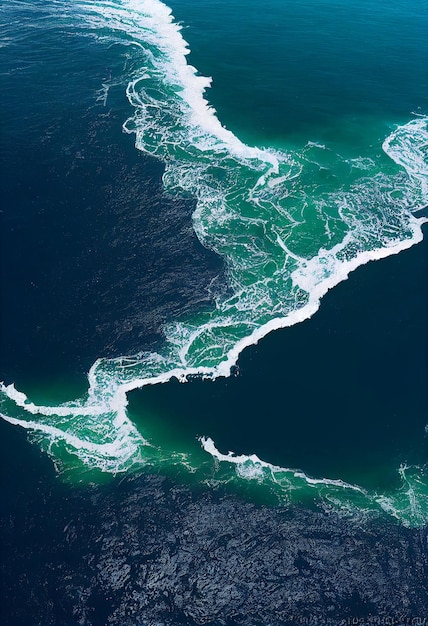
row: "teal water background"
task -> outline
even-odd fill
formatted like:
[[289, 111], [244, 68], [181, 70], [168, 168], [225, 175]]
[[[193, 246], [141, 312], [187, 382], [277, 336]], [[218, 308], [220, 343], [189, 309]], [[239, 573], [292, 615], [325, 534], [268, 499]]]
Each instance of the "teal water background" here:
[[362, 146], [366, 149], [388, 132], [388, 126], [407, 122], [414, 113], [426, 114], [428, 106], [427, 31], [427, 1], [404, 2], [400, 0], [373, 2], [369, 0], [342, 2], [327, 0], [270, 0], [261, 7], [258, 2], [211, 0], [201, 3], [173, 0], [170, 4], [178, 21], [184, 25], [183, 33], [190, 46], [189, 61], [204, 75], [214, 77], [209, 99], [222, 122], [248, 143], [258, 145], [304, 144], [308, 141], [330, 141], [360, 153]]

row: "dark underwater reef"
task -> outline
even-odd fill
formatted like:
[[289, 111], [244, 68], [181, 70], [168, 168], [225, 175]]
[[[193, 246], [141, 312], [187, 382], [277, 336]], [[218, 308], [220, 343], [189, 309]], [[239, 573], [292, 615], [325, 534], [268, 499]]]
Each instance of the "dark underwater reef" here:
[[193, 490], [158, 476], [136, 475], [106, 486], [72, 487], [57, 482], [48, 487], [41, 481], [27, 486], [28, 493], [12, 496], [2, 519], [2, 624], [9, 626], [105, 626], [224, 624], [258, 625], [341, 624], [362, 623], [364, 617], [371, 623], [421, 623], [428, 614], [428, 555], [426, 531], [407, 528], [386, 519], [346, 518], [320, 510], [259, 506], [215, 490]]

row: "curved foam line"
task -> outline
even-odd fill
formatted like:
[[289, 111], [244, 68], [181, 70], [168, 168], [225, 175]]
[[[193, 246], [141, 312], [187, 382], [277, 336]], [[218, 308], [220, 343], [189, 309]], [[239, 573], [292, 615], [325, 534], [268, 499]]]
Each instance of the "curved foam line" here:
[[[382, 145], [382, 149], [396, 163], [405, 169], [409, 176], [418, 180], [422, 187], [422, 195], [428, 196], [428, 163], [426, 160], [426, 153], [428, 145], [428, 129], [425, 117], [419, 117], [409, 122], [405, 127], [400, 127], [393, 131], [385, 140]], [[405, 149], [403, 149], [403, 140], [405, 145]], [[403, 138], [403, 130], [405, 134]]]
[[[291, 482], [293, 478], [299, 478], [310, 488], [337, 488], [345, 494], [362, 497], [367, 508], [363, 508], [367, 513], [374, 506], [399, 520], [406, 525], [425, 526], [428, 515], [428, 499], [425, 491], [426, 485], [421, 484], [420, 475], [424, 472], [424, 468], [401, 466], [398, 471], [401, 479], [401, 487], [393, 494], [388, 495], [371, 492], [359, 486], [337, 479], [320, 478], [316, 479], [310, 477], [300, 470], [277, 466], [261, 460], [257, 455], [236, 455], [230, 451], [226, 454], [219, 452], [211, 438], [202, 436], [199, 440], [203, 449], [213, 458], [219, 462], [235, 465], [237, 474], [241, 479], [262, 481], [269, 478], [286, 493], [293, 488]], [[351, 500], [340, 503], [351, 511], [357, 507]], [[417, 477], [413, 481], [406, 475], [408, 470], [417, 471]], [[334, 499], [323, 493], [324, 497], [338, 504]], [[422, 493], [417, 493], [418, 486], [422, 488]], [[283, 479], [284, 475], [286, 481], [284, 486]]]
[[[182, 27], [175, 22], [171, 9], [158, 0], [127, 0], [115, 6], [110, 2], [99, 2], [92, 4], [76, 1], [77, 5], [91, 16], [95, 27], [99, 27], [97, 20], [107, 20], [108, 26], [124, 32], [145, 43], [150, 39], [150, 33], [155, 39], [156, 46], [160, 48], [166, 56], [163, 67], [171, 84], [178, 84], [180, 98], [188, 105], [190, 116], [188, 121], [189, 125], [200, 131], [200, 129], [217, 138], [235, 156], [264, 161], [270, 163], [274, 172], [278, 171], [278, 161], [273, 152], [254, 147], [249, 147], [241, 141], [230, 131], [221, 124], [214, 109], [204, 97], [205, 90], [211, 86], [212, 78], [197, 75], [197, 69], [187, 63], [186, 58], [190, 51], [187, 43], [181, 34]], [[129, 83], [127, 93], [130, 100], [135, 97], [135, 85], [142, 79], [140, 77]], [[122, 7], [129, 15], [129, 19], [123, 22], [124, 14]], [[203, 145], [199, 145], [199, 149], [204, 149]], [[140, 29], [143, 29], [144, 38]]]
[[[58, 427], [47, 425], [29, 420], [25, 422], [25, 427], [42, 433], [51, 436], [53, 440], [59, 439], [64, 441], [74, 447], [88, 452], [92, 452], [103, 457], [108, 456], [115, 458], [119, 457], [122, 446], [129, 447], [129, 439], [125, 437], [114, 442], [95, 444], [90, 441], [86, 441], [72, 434], [66, 433]], [[13, 425], [23, 426], [23, 420], [11, 417], [4, 414], [0, 413], [1, 418]], [[137, 443], [144, 444], [144, 438]]]
[[230, 451], [226, 454], [220, 453], [216, 447], [214, 441], [208, 437], [201, 437], [200, 441], [203, 449], [214, 458], [222, 462], [226, 462], [237, 465], [244, 465], [249, 463], [264, 469], [268, 469], [273, 475], [278, 474], [290, 474], [296, 477], [302, 478], [308, 485], [313, 486], [323, 485], [336, 486], [344, 489], [348, 489], [366, 494], [365, 490], [358, 486], [340, 480], [324, 478], [318, 479], [312, 478], [308, 476], [302, 471], [294, 469], [280, 467], [264, 461], [254, 454], [250, 455], [236, 455]]
[[[362, 252], [356, 258], [351, 261], [338, 263], [337, 272], [317, 285], [307, 289], [311, 295], [310, 302], [305, 306], [283, 317], [274, 319], [257, 329], [252, 334], [238, 342], [229, 353], [227, 359], [216, 368], [216, 376], [228, 376], [231, 370], [237, 363], [241, 352], [246, 348], [257, 343], [268, 334], [276, 330], [289, 327], [309, 319], [316, 313], [320, 306], [322, 297], [331, 289], [348, 278], [350, 273], [368, 262], [386, 258], [409, 248], [423, 240], [423, 234], [419, 226], [428, 222], [427, 218], [414, 219], [414, 238], [395, 244], [389, 248], [380, 248], [376, 250]], [[300, 275], [296, 271], [295, 280], [299, 286], [303, 286], [305, 278], [309, 276]], [[306, 266], [310, 267], [311, 261]]]

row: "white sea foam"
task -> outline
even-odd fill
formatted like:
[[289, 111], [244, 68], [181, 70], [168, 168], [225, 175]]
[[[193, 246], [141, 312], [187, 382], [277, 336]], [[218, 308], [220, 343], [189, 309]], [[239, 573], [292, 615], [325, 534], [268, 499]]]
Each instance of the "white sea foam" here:
[[315, 489], [320, 498], [333, 503], [336, 510], [343, 510], [349, 514], [355, 515], [356, 511], [362, 511], [366, 513], [383, 511], [400, 520], [406, 525], [424, 526], [428, 517], [428, 496], [426, 491], [425, 468], [401, 466], [398, 471], [401, 481], [401, 487], [392, 494], [381, 494], [341, 480], [325, 478], [313, 478], [299, 470], [274, 465], [264, 461], [254, 454], [250, 455], [236, 455], [230, 451], [226, 454], [221, 453], [216, 447], [214, 441], [208, 437], [201, 437], [200, 441], [204, 450], [218, 462], [235, 465], [237, 477], [244, 480], [255, 480], [259, 482], [269, 482], [278, 489], [280, 498], [288, 501], [289, 494], [303, 485], [308, 489]]
[[428, 189], [428, 130], [427, 119], [424, 117], [418, 117], [407, 124], [396, 128], [384, 141], [382, 147], [386, 154], [398, 164], [405, 169], [410, 178], [414, 179], [420, 186], [420, 201], [425, 205], [427, 201]]
[[237, 466], [238, 475], [244, 478], [260, 478], [263, 474], [262, 470], [266, 470], [276, 483], [287, 478], [291, 480], [296, 478], [301, 479], [309, 486], [315, 487], [319, 485], [340, 487], [342, 489], [348, 489], [362, 493], [366, 493], [360, 487], [345, 482], [341, 480], [337, 480], [325, 478], [319, 479], [309, 477], [303, 471], [277, 466], [262, 460], [255, 454], [249, 455], [236, 455], [230, 451], [226, 454], [223, 454], [218, 451], [213, 440], [210, 438], [201, 437], [200, 440], [203, 449], [213, 457], [219, 461], [231, 463]]
[[[382, 147], [398, 166], [396, 175], [385, 175], [373, 157], [362, 157], [351, 164], [352, 176], [338, 188], [325, 191], [322, 177], [317, 183], [317, 175], [325, 167], [317, 164], [316, 152], [331, 160], [333, 153], [324, 145], [309, 142], [301, 153], [245, 146], [231, 131], [223, 127], [205, 97], [211, 79], [200, 76], [187, 62], [188, 46], [172, 16], [170, 9], [158, 0], [118, 0], [90, 2], [75, 1], [73, 19], [102, 40], [134, 46], [142, 66], [130, 76], [126, 94], [136, 114], [124, 124], [124, 131], [135, 134], [136, 147], [165, 162], [164, 185], [172, 193], [191, 193], [198, 202], [193, 218], [194, 229], [202, 243], [223, 256], [227, 267], [230, 291], [217, 298], [215, 309], [192, 319], [166, 325], [163, 353], [143, 353], [132, 356], [98, 360], [88, 373], [89, 389], [86, 398], [56, 406], [37, 406], [12, 385], [1, 385], [4, 419], [37, 435], [43, 448], [57, 460], [61, 443], [86, 466], [115, 473], [144, 462], [148, 443], [127, 416], [127, 394], [134, 389], [167, 382], [173, 378], [183, 382], [196, 375], [207, 377], [229, 376], [242, 351], [274, 330], [291, 326], [310, 318], [319, 307], [322, 296], [362, 264], [396, 254], [421, 241], [423, 219], [417, 219], [412, 212], [428, 202], [428, 176], [426, 159], [427, 119], [422, 117], [394, 130]], [[204, 449], [215, 459], [236, 465], [241, 476], [262, 479], [265, 473], [291, 487], [302, 484], [316, 488], [326, 487], [365, 494], [359, 487], [334, 480], [310, 478], [302, 472], [276, 467], [253, 456], [221, 455], [210, 438], [203, 440]]]

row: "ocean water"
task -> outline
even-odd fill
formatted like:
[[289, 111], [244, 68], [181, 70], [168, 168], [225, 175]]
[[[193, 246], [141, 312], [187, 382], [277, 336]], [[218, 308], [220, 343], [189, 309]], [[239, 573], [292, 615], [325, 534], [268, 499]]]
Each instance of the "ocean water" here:
[[249, 497], [280, 504], [316, 502], [345, 513], [375, 512], [412, 526], [425, 526], [428, 514], [427, 443], [427, 253], [423, 236], [428, 200], [427, 2], [272, 1], [262, 7], [254, 2], [125, 0], [58, 2], [8, 2], [2, 9], [1, 73], [3, 100], [1, 153], [3, 186], [1, 412], [5, 422], [25, 430], [31, 443], [48, 455], [63, 478], [72, 482], [108, 481], [111, 476], [147, 469], [206, 486], [224, 484]]

